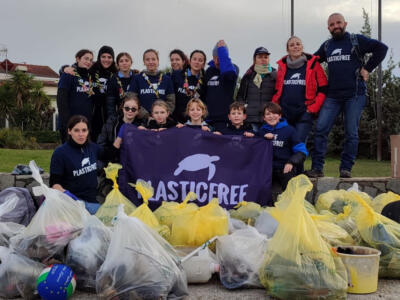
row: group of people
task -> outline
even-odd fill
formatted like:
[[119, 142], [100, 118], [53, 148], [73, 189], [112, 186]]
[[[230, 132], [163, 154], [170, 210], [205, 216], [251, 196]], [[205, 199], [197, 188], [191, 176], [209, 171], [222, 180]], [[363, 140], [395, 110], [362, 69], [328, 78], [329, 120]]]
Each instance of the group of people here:
[[[345, 139], [340, 168], [340, 177], [351, 177], [351, 171], [358, 149], [358, 123], [365, 103], [368, 75], [385, 57], [388, 47], [377, 40], [346, 32], [347, 23], [341, 14], [335, 13], [328, 17], [328, 29], [333, 37], [324, 42], [314, 55], [305, 53], [301, 39], [293, 35], [286, 43], [287, 54], [279, 60], [277, 70], [270, 65], [270, 52], [264, 47], [255, 48], [252, 65], [243, 75], [235, 102], [234, 96], [239, 70], [230, 58], [228, 48], [224, 40], [218, 41], [212, 52], [213, 57], [205, 71], [207, 59], [203, 50], [194, 50], [188, 58], [181, 50], [176, 49], [170, 52], [171, 72], [166, 74], [159, 70], [159, 58], [157, 50], [149, 49], [143, 53], [144, 71], [132, 70], [133, 58], [126, 52], [120, 52], [114, 60], [114, 50], [107, 45], [100, 48], [97, 61], [93, 64], [93, 52], [85, 49], [78, 51], [73, 66], [62, 66], [57, 98], [60, 131], [64, 144], [53, 153], [50, 170], [50, 185], [75, 197], [96, 205], [95, 193], [80, 193], [83, 187], [94, 189], [96, 181], [97, 160], [105, 164], [110, 161], [118, 161], [118, 150], [123, 140], [124, 123], [133, 124], [144, 130], [163, 130], [167, 128], [187, 126], [220, 134], [240, 134], [248, 137], [259, 136], [273, 141], [273, 175], [285, 187], [290, 178], [304, 171], [303, 162], [308, 153], [305, 144], [316, 119], [314, 147], [312, 154], [312, 169], [304, 172], [310, 177], [322, 177], [329, 132], [340, 113], [344, 113]], [[322, 61], [327, 63], [328, 79], [321, 65]], [[370, 53], [369, 60], [364, 60], [366, 53]], [[89, 129], [91, 140], [98, 144], [89, 141]]]

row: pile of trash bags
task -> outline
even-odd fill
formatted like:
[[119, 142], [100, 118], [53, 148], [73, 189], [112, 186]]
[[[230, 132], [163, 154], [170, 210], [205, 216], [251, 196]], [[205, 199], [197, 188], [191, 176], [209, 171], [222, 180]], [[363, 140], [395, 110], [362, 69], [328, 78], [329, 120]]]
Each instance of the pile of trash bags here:
[[45, 185], [35, 164], [31, 162], [32, 177], [39, 183], [45, 199], [35, 214], [25, 203], [25, 214], [21, 213], [24, 201], [20, 196], [26, 192], [14, 190], [6, 193], [7, 201], [0, 201], [0, 297], [32, 299], [37, 298], [36, 279], [45, 267], [54, 263], [61, 263], [70, 267], [76, 275], [77, 289], [97, 294], [102, 299], [184, 299], [188, 294], [188, 283], [205, 283], [214, 276], [226, 289], [265, 288], [269, 295], [279, 299], [345, 299], [348, 281], [346, 268], [334, 248], [340, 246], [360, 245], [372, 247], [381, 251], [379, 277], [400, 278], [400, 224], [383, 216], [381, 212], [385, 206], [399, 200], [400, 196], [390, 192], [379, 195], [373, 199], [355, 186], [348, 190], [336, 190], [321, 194], [314, 205], [305, 200], [306, 193], [312, 189], [312, 184], [306, 176], [301, 175], [292, 179], [273, 207], [263, 207], [253, 202], [243, 202], [230, 211], [223, 209], [216, 198], [201, 207], [192, 202], [198, 196], [190, 191], [181, 202], [164, 202], [154, 213], [147, 205], [155, 192], [149, 183], [139, 179], [132, 186], [141, 196], [143, 203], [137, 207], [121, 194], [116, 180], [121, 165], [111, 164], [105, 169], [107, 177], [115, 184], [96, 214], [92, 216], [86, 210], [83, 203]]

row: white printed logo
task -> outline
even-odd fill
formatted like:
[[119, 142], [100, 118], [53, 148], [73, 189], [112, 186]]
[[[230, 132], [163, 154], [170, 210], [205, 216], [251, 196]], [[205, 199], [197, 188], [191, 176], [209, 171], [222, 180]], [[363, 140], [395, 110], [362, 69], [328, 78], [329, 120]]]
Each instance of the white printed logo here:
[[216, 75], [212, 77], [211, 77], [209, 81], [214, 81], [218, 80], [218, 77], [220, 76]]
[[297, 80], [300, 79], [301, 73], [296, 73], [294, 74], [289, 78], [294, 80], [297, 79]]
[[342, 48], [338, 48], [334, 50], [333, 50], [331, 54], [331, 56], [336, 55], [341, 55], [342, 52]]
[[90, 161], [89, 157], [87, 157], [83, 159], [81, 163], [82, 167], [84, 167], [86, 165], [90, 165]]
[[211, 156], [207, 154], [195, 154], [186, 157], [178, 163], [178, 168], [174, 171], [174, 175], [177, 176], [183, 171], [196, 171], [208, 168], [209, 169], [208, 180], [209, 181], [214, 177], [216, 170], [216, 168], [213, 162], [220, 160], [220, 156]]

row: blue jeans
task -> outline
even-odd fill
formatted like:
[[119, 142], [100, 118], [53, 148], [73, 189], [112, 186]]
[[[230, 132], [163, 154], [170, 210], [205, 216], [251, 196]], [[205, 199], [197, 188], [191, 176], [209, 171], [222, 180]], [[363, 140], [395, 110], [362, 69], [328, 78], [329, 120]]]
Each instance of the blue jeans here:
[[351, 171], [353, 165], [358, 151], [358, 130], [359, 122], [365, 103], [366, 99], [365, 95], [358, 95], [349, 99], [340, 99], [326, 98], [320, 111], [318, 119], [316, 124], [314, 144], [314, 150], [312, 156], [312, 169], [318, 170], [322, 171], [328, 142], [328, 136], [340, 112], [344, 112], [344, 119], [345, 139], [341, 159], [340, 170], [346, 170]]
[[92, 215], [96, 214], [97, 211], [101, 205], [100, 203], [95, 203], [84, 201], [86, 210]]
[[314, 115], [307, 112], [304, 112], [301, 116], [301, 117], [296, 120], [295, 121], [293, 125], [289, 119], [288, 121], [296, 130], [296, 134], [297, 140], [306, 144], [307, 138], [312, 128], [314, 120]]

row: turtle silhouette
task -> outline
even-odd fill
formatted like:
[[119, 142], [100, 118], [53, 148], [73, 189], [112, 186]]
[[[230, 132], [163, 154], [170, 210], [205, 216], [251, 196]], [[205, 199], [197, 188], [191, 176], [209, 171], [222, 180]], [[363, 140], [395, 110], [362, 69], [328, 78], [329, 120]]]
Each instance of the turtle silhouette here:
[[178, 167], [174, 172], [175, 176], [179, 175], [182, 171], [196, 171], [207, 168], [209, 169], [208, 180], [208, 181], [212, 179], [215, 174], [216, 168], [213, 162], [220, 160], [220, 156], [211, 156], [207, 154], [195, 154], [186, 157], [178, 163]]

